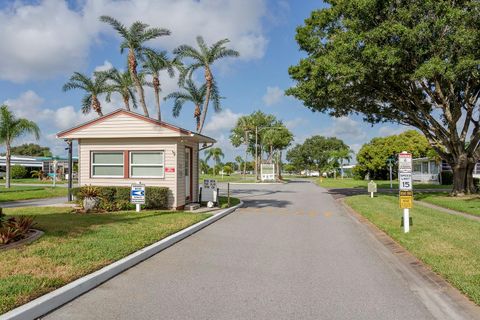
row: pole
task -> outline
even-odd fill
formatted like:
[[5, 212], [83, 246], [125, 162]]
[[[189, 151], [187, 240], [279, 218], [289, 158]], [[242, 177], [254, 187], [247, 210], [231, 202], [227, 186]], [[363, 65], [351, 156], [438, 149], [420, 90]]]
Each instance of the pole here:
[[230, 207], [230, 183], [227, 183], [227, 207]]
[[371, 192], [371, 198], [374, 198], [374, 192]]
[[73, 199], [72, 188], [73, 190], [73, 155], [72, 140], [67, 140], [68, 148], [68, 201], [72, 201]]
[[140, 204], [136, 204], [136, 212], [140, 212], [141, 209]]
[[393, 189], [392, 178], [392, 166], [391, 161], [389, 166], [390, 176], [390, 189]]
[[404, 232], [404, 233], [408, 233], [409, 231], [410, 224], [409, 217], [409, 209], [407, 208], [405, 208], [403, 212]]
[[258, 146], [257, 148], [258, 142], [258, 126], [255, 126], [255, 179], [258, 180], [258, 154], [257, 156], [258, 150]]

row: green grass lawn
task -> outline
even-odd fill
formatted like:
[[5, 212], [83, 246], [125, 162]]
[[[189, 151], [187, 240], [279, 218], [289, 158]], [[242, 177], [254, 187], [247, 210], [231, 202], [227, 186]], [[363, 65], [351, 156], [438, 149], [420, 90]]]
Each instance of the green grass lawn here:
[[[362, 188], [366, 189], [369, 181], [363, 180], [356, 180], [349, 178], [342, 179], [340, 178], [335, 179], [331, 178], [323, 179], [317, 178], [316, 181], [317, 184], [325, 188]], [[453, 187], [449, 185], [424, 184], [419, 183], [414, 183], [414, 189], [450, 189]], [[382, 189], [390, 189], [390, 181], [384, 180], [375, 180], [375, 183], [377, 183], [377, 188]], [[398, 182], [395, 179], [393, 182], [393, 189], [399, 190]]]
[[445, 193], [415, 193], [415, 199], [419, 200], [450, 209], [462, 212], [480, 216], [480, 195], [474, 195], [462, 197], [452, 197]]
[[21, 209], [4, 209], [6, 215], [35, 215], [37, 224], [35, 228], [43, 230], [45, 234], [35, 242], [22, 248], [4, 251], [0, 252], [0, 314], [68, 283], [82, 276], [97, 270], [138, 250], [206, 218], [211, 215], [179, 212], [142, 211], [141, 213], [129, 212], [122, 212], [107, 214], [72, 214], [68, 208], [23, 208]]
[[254, 175], [246, 175], [244, 180], [244, 176], [240, 174], [233, 174], [229, 176], [225, 175], [223, 177], [220, 175], [209, 175], [211, 174], [206, 175], [202, 174], [201, 176], [200, 174], [200, 184], [203, 184], [203, 180], [206, 179], [213, 179], [218, 181], [216, 182], [235, 182], [252, 183], [256, 182], [255, 177]]
[[436, 272], [441, 275], [449, 282], [471, 298], [474, 302], [480, 305], [480, 243], [479, 239], [480, 231], [480, 222], [473, 221], [463, 217], [451, 215], [417, 205], [410, 211], [414, 221], [410, 233], [404, 234], [400, 225], [402, 213], [398, 206], [398, 198], [395, 196], [381, 195], [372, 199], [363, 195], [346, 198], [345, 202], [388, 234], [414, 255], [428, 265]]
[[34, 199], [55, 197], [66, 196], [68, 191], [67, 188], [61, 187], [46, 187], [41, 186], [37, 187], [31, 186], [11, 186], [11, 188], [7, 189], [3, 186], [0, 186], [0, 202], [5, 202], [9, 201]]

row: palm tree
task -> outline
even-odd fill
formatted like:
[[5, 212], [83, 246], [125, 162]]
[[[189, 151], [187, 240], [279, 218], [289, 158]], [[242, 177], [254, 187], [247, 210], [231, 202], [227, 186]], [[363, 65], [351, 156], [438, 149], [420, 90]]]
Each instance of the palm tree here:
[[170, 35], [170, 31], [162, 28], [150, 28], [149, 25], [138, 21], [135, 22], [128, 28], [117, 20], [109, 16], [100, 16], [100, 21], [110, 24], [121, 36], [123, 40], [120, 46], [120, 51], [122, 54], [125, 49], [128, 49], [128, 65], [130, 74], [135, 84], [136, 88], [145, 116], [149, 116], [149, 114], [145, 101], [143, 86], [137, 72], [137, 59], [142, 59], [142, 56], [146, 48], [144, 46], [144, 42], [163, 36]]
[[[349, 149], [344, 149], [336, 150], [331, 153], [332, 163], [334, 168], [339, 164], [341, 172], [341, 177], [343, 180], [344, 175], [343, 170], [343, 162], [345, 159], [348, 163], [351, 161], [353, 152], [352, 150], [348, 148]], [[334, 172], [336, 173], [336, 169]]]
[[198, 133], [200, 127], [200, 123], [201, 107], [204, 101], [206, 92], [206, 85], [202, 85], [200, 88], [196, 86], [193, 80], [187, 79], [184, 87], [185, 91], [180, 91], [171, 93], [163, 99], [174, 99], [173, 116], [178, 117], [183, 106], [186, 102], [190, 102], [195, 105], [194, 116], [196, 120], [196, 128]]
[[157, 116], [158, 120], [161, 120], [160, 98], [160, 94], [161, 88], [159, 76], [161, 71], [166, 70], [168, 74], [171, 78], [175, 75], [174, 67], [177, 62], [169, 59], [166, 51], [157, 51], [149, 49], [145, 51], [145, 54], [143, 68], [143, 73], [152, 77], [152, 83], [149, 85], [153, 87], [155, 95]]
[[199, 68], [203, 67], [206, 87], [206, 93], [201, 115], [200, 124], [198, 132], [201, 133], [205, 120], [210, 99], [213, 100], [214, 107], [217, 112], [220, 110], [220, 97], [218, 92], [218, 88], [214, 79], [211, 67], [215, 61], [225, 57], [238, 57], [240, 53], [232, 49], [228, 49], [224, 45], [230, 41], [225, 39], [218, 41], [208, 48], [202, 36], [197, 36], [197, 43], [200, 50], [188, 45], [182, 45], [175, 49], [174, 53], [179, 61], [181, 61], [186, 58], [192, 59], [193, 63], [182, 70], [178, 81], [182, 84], [187, 76], [191, 78], [193, 72]]
[[240, 156], [235, 157], [235, 161], [238, 163], [238, 167], [241, 172], [241, 167], [243, 162], [244, 162], [243, 158], [239, 155]]
[[13, 140], [25, 134], [29, 133], [34, 135], [38, 141], [40, 134], [40, 130], [38, 126], [32, 121], [22, 118], [16, 118], [13, 114], [9, 109], [7, 105], [2, 105], [0, 108], [0, 143], [5, 144], [6, 150], [6, 181], [5, 188], [10, 188], [10, 173], [11, 151], [11, 145]]
[[[211, 148], [205, 151], [206, 158], [204, 159], [208, 162], [211, 157], [214, 161], [216, 166], [217, 165], [220, 163], [220, 162], [223, 157], [224, 159], [224, 155], [221, 149], [222, 148], [217, 147], [215, 148]], [[213, 175], [215, 175], [215, 165], [213, 168]]]
[[135, 95], [133, 91], [134, 84], [131, 76], [128, 70], [123, 72], [113, 67], [112, 69], [105, 71], [94, 73], [97, 74], [103, 73], [108, 81], [109, 89], [106, 97], [106, 101], [109, 102], [111, 101], [111, 94], [115, 92], [121, 95], [123, 100], [124, 104], [126, 110], [130, 111], [130, 102], [132, 100], [133, 108], [137, 108], [137, 104]]
[[207, 174], [209, 169], [209, 166], [206, 160], [202, 159], [200, 159], [200, 163], [201, 173]]
[[103, 116], [100, 101], [98, 100], [98, 96], [104, 93], [108, 93], [110, 89], [107, 83], [107, 79], [105, 75], [97, 72], [97, 75], [91, 78], [79, 72], [75, 72], [71, 77], [69, 81], [63, 86], [63, 91], [66, 91], [74, 89], [83, 89], [86, 93], [82, 100], [82, 112], [85, 114], [89, 113], [92, 109], [100, 116]]

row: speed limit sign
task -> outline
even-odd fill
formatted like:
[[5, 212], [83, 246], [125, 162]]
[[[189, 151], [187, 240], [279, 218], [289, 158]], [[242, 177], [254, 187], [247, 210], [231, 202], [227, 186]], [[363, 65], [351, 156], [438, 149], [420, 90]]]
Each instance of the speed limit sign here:
[[399, 189], [404, 191], [407, 190], [412, 190], [412, 173], [400, 172], [399, 175]]

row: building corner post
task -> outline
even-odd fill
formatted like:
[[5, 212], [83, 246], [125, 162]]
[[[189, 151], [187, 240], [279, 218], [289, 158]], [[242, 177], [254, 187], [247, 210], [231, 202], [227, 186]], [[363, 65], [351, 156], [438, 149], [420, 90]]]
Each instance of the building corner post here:
[[68, 197], [67, 195], [68, 201], [73, 201], [73, 196], [72, 192], [73, 186], [73, 155], [72, 140], [70, 139], [66, 139], [68, 154]]

